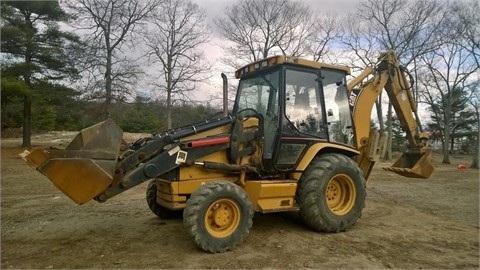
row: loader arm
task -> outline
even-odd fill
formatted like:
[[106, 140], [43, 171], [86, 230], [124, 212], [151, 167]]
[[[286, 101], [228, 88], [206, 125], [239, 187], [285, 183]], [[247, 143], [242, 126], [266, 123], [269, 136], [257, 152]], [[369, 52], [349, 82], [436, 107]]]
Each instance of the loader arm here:
[[433, 167], [430, 161], [430, 150], [427, 143], [429, 135], [423, 131], [418, 117], [416, 105], [412, 94], [411, 87], [404, 70], [401, 66], [395, 52], [389, 51], [380, 55], [378, 63], [373, 67], [368, 67], [356, 78], [350, 82], [347, 86], [349, 92], [357, 143], [360, 154], [356, 160], [367, 179], [375, 163], [384, 153], [386, 149], [386, 135], [371, 130], [370, 121], [364, 121], [370, 118], [374, 104], [381, 92], [385, 90], [401, 124], [402, 128], [406, 133], [406, 138], [408, 142], [407, 148], [401, 158], [390, 167], [384, 169], [407, 177], [428, 178], [433, 172]]
[[[93, 199], [102, 202], [133, 187], [179, 167], [182, 163], [193, 163], [195, 159], [229, 148], [230, 143], [228, 131], [230, 124], [235, 120], [232, 116], [170, 130], [163, 133], [140, 139], [129, 146], [122, 139], [123, 131], [113, 120], [109, 119], [80, 131], [71, 143], [64, 149], [36, 149], [31, 152], [26, 151], [21, 155], [27, 164], [47, 176], [54, 184], [60, 190], [78, 204], [83, 204]], [[197, 139], [200, 133], [200, 138], [209, 139], [197, 143], [203, 147], [191, 147], [182, 143], [185, 138]], [[184, 159], [179, 158], [184, 155]]]

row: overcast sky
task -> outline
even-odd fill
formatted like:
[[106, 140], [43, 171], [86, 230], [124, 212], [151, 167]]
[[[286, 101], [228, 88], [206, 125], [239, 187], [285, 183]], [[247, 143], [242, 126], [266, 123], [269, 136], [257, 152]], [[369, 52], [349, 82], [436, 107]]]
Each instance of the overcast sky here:
[[[317, 8], [321, 11], [332, 11], [340, 13], [345, 13], [354, 9], [356, 3], [361, 0], [304, 0], [302, 1], [313, 7]], [[206, 10], [207, 16], [210, 18], [217, 16], [223, 12], [225, 8], [233, 3], [238, 2], [237, 0], [191, 0]]]
[[[223, 51], [220, 46], [223, 42], [222, 38], [217, 34], [215, 32], [215, 26], [213, 22], [213, 19], [222, 15], [227, 7], [232, 5], [239, 0], [191, 0], [205, 10], [209, 25], [211, 26], [212, 34], [211, 42], [203, 47], [205, 47], [204, 51], [208, 59], [212, 60], [214, 59], [218, 59], [223, 56]], [[321, 12], [334, 12], [340, 15], [353, 11], [359, 0], [303, 0], [303, 2], [311, 6]], [[209, 93], [209, 96], [216, 96], [221, 98], [221, 93], [222, 81], [220, 77], [220, 73], [223, 72], [229, 75], [232, 75], [234, 71], [224, 66], [217, 61], [214, 70], [215, 76], [210, 81], [210, 85], [201, 85], [202, 92], [202, 96], [205, 97], [205, 92]], [[234, 85], [237, 83], [235, 80], [232, 80], [228, 83]]]
[[[205, 10], [212, 32], [212, 39], [210, 43], [205, 46], [205, 53], [210, 60], [221, 58], [223, 51], [220, 45], [222, 42], [222, 38], [214, 32], [216, 27], [214, 24], [212, 19], [223, 15], [225, 8], [239, 1], [237, 0], [192, 0]], [[357, 5], [361, 0], [300, 0], [320, 12], [331, 12], [335, 13], [340, 17], [343, 15], [354, 11]], [[217, 61], [213, 71], [215, 75], [210, 81], [209, 85], [199, 85], [201, 95], [195, 94], [199, 99], [215, 97], [214, 104], [220, 104], [222, 93], [221, 95], [222, 81], [220, 75], [221, 71], [231, 76], [234, 72]], [[237, 86], [238, 82], [235, 79], [230, 79], [229, 84]], [[376, 117], [375, 110], [372, 110], [372, 117]], [[423, 110], [419, 113], [424, 114]]]
[[[234, 4], [240, 0], [192, 0], [205, 10], [209, 25], [211, 26], [212, 34], [212, 44], [208, 46], [205, 52], [210, 58], [217, 58], [222, 56], [222, 49], [217, 45], [222, 43], [222, 41], [218, 34], [216, 34], [216, 28], [213, 22], [213, 19], [222, 16], [226, 8]], [[356, 5], [360, 0], [298, 0], [316, 9], [320, 12], [332, 12], [336, 13], [340, 16], [343, 14], [353, 11]]]

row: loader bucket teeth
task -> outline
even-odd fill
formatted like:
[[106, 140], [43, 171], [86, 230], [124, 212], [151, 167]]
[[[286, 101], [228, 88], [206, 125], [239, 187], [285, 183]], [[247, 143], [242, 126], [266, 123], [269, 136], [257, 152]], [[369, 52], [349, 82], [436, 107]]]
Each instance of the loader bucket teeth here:
[[434, 168], [431, 159], [431, 150], [427, 149], [425, 152], [417, 154], [404, 153], [391, 167], [383, 167], [384, 170], [393, 172], [400, 175], [411, 178], [428, 178], [433, 174]]
[[123, 133], [121, 129], [113, 120], [109, 119], [80, 131], [73, 140], [69, 143], [65, 149], [36, 149], [31, 152], [25, 152], [20, 154], [27, 164], [36, 169], [49, 178], [57, 188], [74, 201], [79, 204], [85, 203], [97, 196], [110, 186], [113, 180]]

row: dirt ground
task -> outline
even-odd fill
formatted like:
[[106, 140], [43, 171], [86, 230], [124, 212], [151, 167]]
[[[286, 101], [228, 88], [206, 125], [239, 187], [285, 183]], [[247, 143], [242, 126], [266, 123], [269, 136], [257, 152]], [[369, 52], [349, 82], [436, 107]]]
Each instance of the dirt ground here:
[[[18, 139], [2, 139], [1, 160], [1, 268], [214, 268], [264, 268], [268, 269], [301, 268], [338, 268], [467, 269], [479, 269], [479, 171], [470, 169], [458, 170], [457, 164], [471, 162], [471, 156], [452, 156], [452, 165], [436, 165], [436, 171], [430, 179], [423, 180], [406, 178], [381, 170], [385, 164], [378, 164], [368, 183], [366, 205], [363, 216], [353, 228], [346, 232], [331, 234], [316, 233], [303, 225], [294, 214], [256, 214], [250, 234], [242, 244], [232, 251], [220, 254], [209, 254], [195, 248], [185, 232], [181, 220], [162, 221], [150, 212], [144, 198], [146, 185], [144, 184], [117, 196], [102, 204], [93, 201], [81, 206], [77, 205], [55, 188], [49, 180], [23, 163], [18, 154], [23, 151], [19, 146], [22, 141]], [[32, 137], [35, 146], [63, 145], [70, 140], [72, 134], [56, 132]], [[441, 156], [434, 156], [439, 161]]]

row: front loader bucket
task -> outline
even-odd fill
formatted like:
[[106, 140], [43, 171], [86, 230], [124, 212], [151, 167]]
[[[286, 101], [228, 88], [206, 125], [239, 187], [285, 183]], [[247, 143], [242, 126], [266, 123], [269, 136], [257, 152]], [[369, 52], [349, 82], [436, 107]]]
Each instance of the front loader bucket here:
[[410, 153], [405, 153], [390, 167], [385, 167], [382, 169], [393, 172], [406, 177], [415, 178], [428, 178], [433, 174], [434, 168], [431, 159], [431, 149], [427, 149], [422, 153], [418, 153], [414, 154]]
[[36, 149], [31, 152], [27, 152], [21, 155], [27, 164], [44, 174], [52, 181], [57, 188], [78, 204], [82, 204], [87, 202], [104, 191], [112, 183], [120, 147], [122, 141], [123, 131], [113, 120], [109, 119], [105, 121], [81, 130], [65, 149]]

